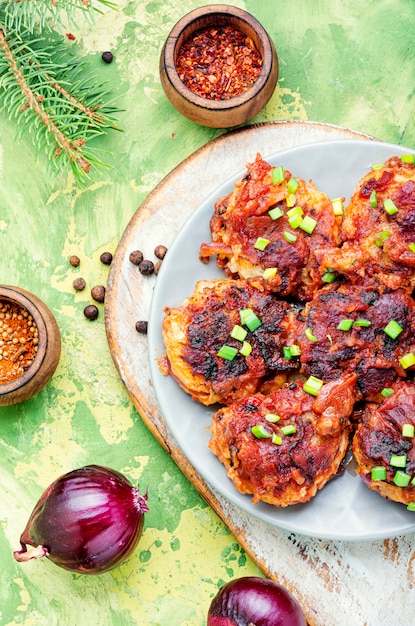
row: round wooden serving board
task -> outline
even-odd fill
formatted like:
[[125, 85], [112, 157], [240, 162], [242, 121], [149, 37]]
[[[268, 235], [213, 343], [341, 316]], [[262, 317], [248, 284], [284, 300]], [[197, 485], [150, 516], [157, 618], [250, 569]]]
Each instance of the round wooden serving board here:
[[[332, 615], [336, 615], [335, 626], [350, 625], [350, 615], [354, 614], [356, 624], [379, 625], [377, 608], [382, 601], [383, 584], [368, 574], [372, 569], [388, 584], [393, 577], [397, 582], [395, 596], [407, 583], [407, 572], [398, 571], [396, 561], [388, 556], [384, 541], [364, 542], [334, 542], [299, 536], [259, 521], [226, 500], [206, 483], [179, 449], [159, 411], [150, 375], [146, 335], [140, 335], [135, 328], [136, 321], [148, 319], [151, 299], [156, 276], [142, 276], [129, 259], [130, 252], [139, 248], [146, 258], [154, 259], [154, 248], [160, 244], [169, 247], [184, 222], [208, 195], [253, 159], [258, 151], [265, 158], [280, 151], [317, 142], [374, 138], [345, 128], [313, 122], [290, 122], [261, 123], [232, 131], [208, 143], [177, 166], [150, 194], [136, 212], [127, 226], [115, 253], [108, 280], [105, 304], [105, 319], [108, 342], [115, 365], [130, 397], [145, 424], [255, 562], [267, 576], [293, 589], [306, 610], [309, 623], [316, 626], [334, 624]], [[410, 536], [393, 539], [397, 552], [410, 551]], [[400, 615], [400, 624], [405, 623], [405, 615]], [[401, 574], [406, 580], [399, 585]]]

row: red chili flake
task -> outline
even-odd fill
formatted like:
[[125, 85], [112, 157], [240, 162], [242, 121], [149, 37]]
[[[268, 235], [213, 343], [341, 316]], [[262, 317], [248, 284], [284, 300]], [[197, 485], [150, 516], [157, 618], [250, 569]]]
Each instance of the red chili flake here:
[[227, 100], [242, 94], [252, 86], [258, 77], [262, 66], [262, 58], [251, 38], [231, 26], [219, 27], [221, 28], [212, 27], [198, 31], [181, 46], [176, 61], [176, 69], [181, 80], [196, 95], [213, 100]]
[[66, 36], [69, 40], [76, 40], [75, 34], [74, 36], [72, 33], [67, 33]]

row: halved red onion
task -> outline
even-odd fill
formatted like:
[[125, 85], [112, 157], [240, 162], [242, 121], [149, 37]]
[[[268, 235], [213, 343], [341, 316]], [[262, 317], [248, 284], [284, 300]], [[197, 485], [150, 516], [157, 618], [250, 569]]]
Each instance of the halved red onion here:
[[213, 600], [208, 611], [207, 626], [307, 626], [306, 619], [298, 602], [290, 592], [282, 586], [270, 580], [257, 577], [243, 577], [230, 581], [221, 588]]
[[[66, 569], [86, 574], [99, 574], [111, 569], [126, 559], [135, 548], [142, 534], [144, 522], [144, 514], [148, 511], [147, 500], [147, 493], [143, 496], [122, 474], [109, 468], [96, 465], [90, 465], [72, 471], [55, 480], [45, 491], [37, 503], [20, 538], [21, 550], [13, 553], [14, 558], [21, 563], [36, 558], [47, 557], [57, 565]], [[28, 545], [35, 549], [27, 551]]]

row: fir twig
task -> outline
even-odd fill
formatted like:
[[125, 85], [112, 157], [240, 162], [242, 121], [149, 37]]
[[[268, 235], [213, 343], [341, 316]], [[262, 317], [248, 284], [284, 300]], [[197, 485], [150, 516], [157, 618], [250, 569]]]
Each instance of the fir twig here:
[[0, 102], [10, 118], [17, 120], [19, 133], [30, 132], [36, 147], [44, 146], [53, 156], [53, 162], [60, 164], [69, 164], [78, 180], [84, 179], [88, 174], [91, 167], [100, 167], [104, 165], [97, 152], [88, 146], [86, 142], [93, 138], [106, 133], [108, 128], [116, 128], [113, 116], [117, 109], [109, 105], [103, 105], [103, 98], [108, 95], [103, 85], [91, 86], [91, 78], [87, 76], [85, 65], [68, 54], [68, 47], [61, 42], [45, 45], [45, 41], [27, 32], [24, 38], [15, 33], [8, 33], [0, 22]]

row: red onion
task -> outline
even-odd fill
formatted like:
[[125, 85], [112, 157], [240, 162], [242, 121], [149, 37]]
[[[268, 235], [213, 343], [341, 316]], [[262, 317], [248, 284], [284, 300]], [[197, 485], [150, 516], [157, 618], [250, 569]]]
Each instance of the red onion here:
[[208, 611], [207, 626], [306, 626], [306, 619], [297, 600], [282, 586], [270, 580], [254, 577], [243, 577], [231, 581], [223, 586], [213, 600]]
[[[144, 523], [144, 513], [148, 511], [146, 493], [143, 497], [138, 488], [134, 488], [124, 476], [115, 470], [95, 465], [90, 465], [65, 474], [52, 483], [45, 491], [37, 503], [20, 538], [21, 550], [12, 554], [19, 563], [46, 556], [57, 565], [66, 569], [86, 574], [98, 574], [113, 568], [127, 558], [135, 548], [141, 536]], [[34, 546], [34, 550], [27, 551], [27, 545]]]

